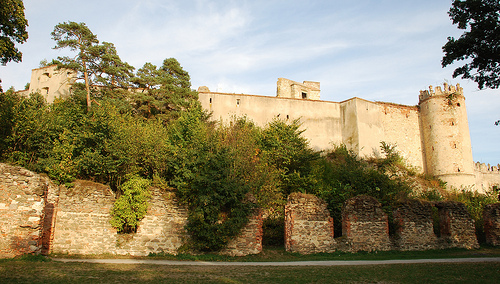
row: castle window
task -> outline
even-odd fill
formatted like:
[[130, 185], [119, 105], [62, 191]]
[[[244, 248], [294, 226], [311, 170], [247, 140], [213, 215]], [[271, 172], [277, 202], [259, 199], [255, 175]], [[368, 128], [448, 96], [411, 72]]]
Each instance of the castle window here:
[[286, 117], [287, 121], [289, 119], [289, 115], [287, 115]]
[[209, 101], [210, 105], [212, 102], [212, 98], [210, 98]]
[[459, 167], [457, 171], [460, 172], [461, 171]]
[[457, 107], [460, 107], [460, 103], [457, 103]]
[[240, 99], [237, 99], [236, 102], [236, 104], [239, 108], [240, 103]]
[[306, 92], [302, 92], [302, 99], [307, 99], [307, 93]]
[[42, 94], [48, 94], [49, 92], [49, 88], [48, 87], [44, 87], [43, 89], [42, 87]]

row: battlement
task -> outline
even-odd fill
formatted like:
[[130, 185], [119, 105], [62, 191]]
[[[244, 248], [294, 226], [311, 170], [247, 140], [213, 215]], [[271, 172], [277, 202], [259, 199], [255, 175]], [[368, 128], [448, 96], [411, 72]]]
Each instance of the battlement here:
[[500, 175], [500, 164], [496, 165], [497, 166], [492, 166], [489, 164], [482, 163], [478, 162], [474, 163], [475, 171], [483, 173], [496, 174]]
[[420, 91], [419, 99], [420, 101], [421, 102], [431, 97], [436, 96], [447, 96], [453, 94], [458, 95], [462, 95], [463, 97], [463, 89], [458, 82], [456, 86], [445, 84], [444, 82], [443, 87], [441, 90], [441, 86], [436, 86], [434, 89], [433, 86], [429, 86], [429, 90], [426, 90]]

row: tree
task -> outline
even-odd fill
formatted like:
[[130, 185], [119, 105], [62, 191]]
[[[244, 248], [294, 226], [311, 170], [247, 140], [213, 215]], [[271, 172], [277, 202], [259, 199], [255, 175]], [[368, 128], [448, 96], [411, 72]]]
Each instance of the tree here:
[[22, 60], [22, 53], [15, 46], [15, 42], [22, 44], [28, 39], [28, 34], [26, 30], [28, 23], [25, 18], [23, 1], [19, 0], [2, 0], [0, 3], [0, 63], [4, 65], [10, 61], [19, 62]]
[[52, 37], [57, 43], [54, 49], [66, 48], [69, 47], [71, 51], [78, 51], [78, 53], [74, 58], [66, 57], [59, 57], [58, 60], [60, 61], [59, 68], [66, 68], [78, 71], [82, 76], [77, 79], [84, 79], [87, 95], [87, 107], [89, 110], [91, 106], [90, 89], [91, 84], [95, 84], [107, 87], [128, 87], [129, 78], [132, 76], [133, 67], [126, 62], [122, 62], [117, 53], [116, 49], [112, 43], [104, 42], [100, 45], [97, 36], [92, 33], [85, 23], [78, 23], [70, 21], [56, 25], [52, 33]]
[[456, 23], [459, 29], [467, 30], [457, 39], [448, 36], [448, 42], [442, 47], [445, 54], [442, 60], [442, 66], [445, 67], [456, 61], [468, 60], [466, 64], [455, 69], [453, 75], [454, 78], [460, 76], [464, 79], [471, 79], [477, 83], [480, 90], [485, 87], [495, 89], [500, 86], [500, 2], [497, 0], [454, 0], [449, 12], [450, 17], [455, 25]]
[[147, 63], [138, 71], [136, 76], [130, 80], [138, 87], [143, 89], [143, 92], [137, 93], [135, 97], [135, 106], [139, 113], [146, 117], [156, 117], [168, 120], [179, 117], [181, 111], [193, 108], [200, 107], [198, 100], [198, 96], [196, 91], [191, 90], [190, 75], [181, 66], [175, 58], [169, 58], [164, 60], [163, 65], [159, 68], [151, 63]]

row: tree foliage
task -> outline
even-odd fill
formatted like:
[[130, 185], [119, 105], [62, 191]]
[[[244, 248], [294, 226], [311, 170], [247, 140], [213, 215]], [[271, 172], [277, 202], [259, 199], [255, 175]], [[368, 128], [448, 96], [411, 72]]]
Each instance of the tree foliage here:
[[181, 66], [175, 58], [169, 58], [164, 60], [163, 64], [160, 68], [150, 63], [146, 63], [143, 67], [139, 69], [136, 76], [130, 80], [142, 91], [134, 93], [134, 103], [135, 107], [140, 114], [147, 118], [155, 117], [167, 121], [177, 118], [182, 112], [192, 108], [200, 108], [197, 92], [191, 90], [190, 75]]
[[67, 56], [58, 58], [59, 64], [59, 68], [67, 68], [77, 71], [80, 76], [76, 79], [84, 79], [87, 96], [87, 108], [90, 109], [91, 105], [91, 92], [90, 87], [93, 85], [112, 88], [119, 87], [125, 88], [129, 86], [129, 81], [133, 74], [134, 67], [121, 60], [117, 53], [116, 49], [112, 43], [104, 42], [101, 45], [96, 35], [92, 33], [85, 23], [78, 23], [69, 21], [56, 25], [51, 35], [56, 42], [54, 49], [68, 48], [72, 51], [77, 51], [77, 55], [72, 58]]
[[442, 66], [445, 67], [457, 61], [464, 61], [468, 62], [454, 70], [453, 77], [460, 77], [466, 79], [471, 79], [477, 83], [480, 90], [485, 87], [494, 89], [500, 87], [500, 2], [497, 0], [454, 0], [449, 12], [450, 17], [455, 25], [456, 23], [459, 29], [465, 30], [458, 40], [450, 36], [447, 43], [442, 47], [445, 54], [442, 60]]
[[148, 201], [151, 196], [149, 189], [151, 182], [146, 179], [134, 176], [120, 186], [121, 196], [116, 201], [111, 212], [112, 217], [111, 221], [111, 225], [116, 228], [122, 233], [128, 233], [135, 232], [137, 229], [139, 221], [143, 219], [147, 212], [148, 206]]
[[10, 61], [19, 62], [22, 60], [22, 53], [15, 45], [16, 43], [23, 44], [28, 38], [28, 34], [26, 30], [28, 23], [25, 17], [24, 10], [24, 3], [20, 0], [2, 0], [0, 3], [0, 63], [4, 65]]

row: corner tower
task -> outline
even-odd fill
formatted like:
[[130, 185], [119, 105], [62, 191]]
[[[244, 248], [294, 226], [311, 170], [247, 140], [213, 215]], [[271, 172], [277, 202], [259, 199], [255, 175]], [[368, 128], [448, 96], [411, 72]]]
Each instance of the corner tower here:
[[423, 150], [424, 154], [424, 164], [426, 173], [437, 177], [446, 182], [448, 186], [459, 188], [463, 186], [475, 186], [475, 178], [468, 121], [463, 90], [458, 83], [456, 87], [444, 83], [444, 91], [439, 86], [434, 89], [431, 85], [427, 91], [420, 91], [419, 101]]

